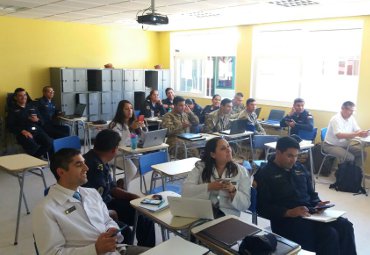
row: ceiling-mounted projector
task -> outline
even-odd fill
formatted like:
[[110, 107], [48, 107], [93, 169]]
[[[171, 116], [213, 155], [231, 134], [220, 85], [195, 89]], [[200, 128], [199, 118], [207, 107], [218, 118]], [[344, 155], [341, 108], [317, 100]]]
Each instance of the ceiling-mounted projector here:
[[[155, 13], [155, 1], [153, 0], [151, 0], [151, 7], [148, 8], [142, 11], [142, 14], [144, 15], [138, 16], [137, 14], [137, 22], [141, 24], [154, 25], [164, 25], [169, 23], [168, 17], [166, 15], [162, 15], [157, 13]], [[145, 11], [149, 11], [147, 10], [151, 10], [151, 13], [148, 13], [144, 14]]]

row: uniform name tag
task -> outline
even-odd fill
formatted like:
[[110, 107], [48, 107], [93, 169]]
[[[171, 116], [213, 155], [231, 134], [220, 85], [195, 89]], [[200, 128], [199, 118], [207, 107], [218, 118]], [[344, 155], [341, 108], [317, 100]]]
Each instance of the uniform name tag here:
[[71, 207], [66, 210], [65, 209], [65, 214], [69, 214], [76, 210], [76, 208], [77, 207], [73, 206]]

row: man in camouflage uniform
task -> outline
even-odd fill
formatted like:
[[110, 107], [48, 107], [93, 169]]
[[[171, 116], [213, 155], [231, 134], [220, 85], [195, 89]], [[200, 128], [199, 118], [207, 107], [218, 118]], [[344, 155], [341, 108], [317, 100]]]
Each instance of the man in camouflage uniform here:
[[[167, 113], [163, 116], [162, 123], [162, 127], [168, 129], [167, 135], [168, 137], [166, 143], [170, 146], [169, 148], [170, 154], [178, 158], [184, 158], [184, 147], [180, 145], [177, 151], [177, 155], [175, 155], [176, 145], [177, 143], [181, 144], [185, 140], [177, 138], [177, 135], [190, 132], [190, 127], [193, 125], [198, 125], [199, 121], [198, 117], [192, 112], [188, 106], [186, 106], [184, 97], [176, 96], [173, 101], [174, 107], [172, 111]], [[199, 156], [198, 150], [194, 149], [192, 150], [188, 150], [188, 156]]]
[[239, 113], [245, 109], [244, 105], [243, 104], [244, 96], [241, 92], [237, 92], [239, 93], [236, 93], [232, 101], [232, 109], [231, 114], [235, 114]]
[[266, 133], [264, 129], [260, 123], [258, 122], [256, 113], [255, 112], [257, 105], [256, 100], [252, 98], [248, 98], [246, 102], [246, 109], [239, 113], [238, 119], [247, 119], [250, 123], [250, 124], [254, 126], [255, 130], [254, 133], [260, 135], [266, 135]]
[[231, 114], [232, 106], [232, 102], [230, 99], [226, 98], [221, 101], [221, 105], [219, 109], [210, 113], [210, 114], [206, 116], [205, 125], [204, 123], [203, 132], [205, 133], [209, 133], [218, 132], [230, 129], [230, 120], [233, 116]]

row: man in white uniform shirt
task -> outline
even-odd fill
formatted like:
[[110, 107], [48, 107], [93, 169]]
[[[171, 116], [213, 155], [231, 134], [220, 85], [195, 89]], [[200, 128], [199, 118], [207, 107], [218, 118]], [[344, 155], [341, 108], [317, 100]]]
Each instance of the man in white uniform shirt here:
[[118, 230], [118, 225], [109, 216], [107, 208], [100, 195], [95, 189], [79, 187], [83, 184], [87, 182], [87, 174], [88, 169], [80, 152], [74, 149], [62, 149], [53, 155], [50, 165], [50, 168], [57, 180], [57, 184], [51, 186], [47, 196], [38, 204], [33, 213], [32, 221], [33, 225], [33, 231], [38, 249], [40, 254], [45, 255], [64, 254], [68, 255], [97, 254], [123, 254], [128, 255], [141, 253], [148, 249], [143, 247], [129, 246], [126, 250], [117, 252], [117, 242], [123, 242], [123, 237]]
[[356, 121], [352, 115], [355, 109], [355, 105], [352, 101], [347, 101], [342, 104], [341, 111], [331, 118], [327, 131], [324, 142], [323, 147], [324, 152], [328, 153], [337, 157], [340, 163], [347, 161], [355, 161], [357, 166], [361, 166], [362, 163], [361, 158], [361, 144], [355, 144], [350, 146], [347, 153], [346, 151], [351, 139], [358, 137], [367, 137], [369, 132], [365, 130], [361, 130]]

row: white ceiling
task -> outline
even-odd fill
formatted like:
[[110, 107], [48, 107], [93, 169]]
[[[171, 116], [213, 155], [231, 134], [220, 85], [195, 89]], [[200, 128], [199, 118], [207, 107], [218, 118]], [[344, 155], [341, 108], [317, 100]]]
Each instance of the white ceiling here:
[[[312, 19], [330, 17], [338, 17], [370, 15], [370, 0], [282, 0], [278, 1], [268, 0], [155, 0], [156, 13], [169, 16], [169, 25], [152, 26], [144, 25], [144, 29], [160, 31], [165, 31], [200, 28], [205, 28], [275, 22], [282, 21]], [[0, 0], [0, 16], [9, 16], [36, 19], [106, 25], [119, 25], [137, 28], [143, 27], [135, 21], [137, 13], [142, 14], [145, 9], [150, 8], [151, 0], [17, 0], [13, 1], [7, 0]], [[297, 6], [286, 7], [275, 3], [294, 4]], [[298, 5], [307, 2], [315, 3], [311, 5]]]

